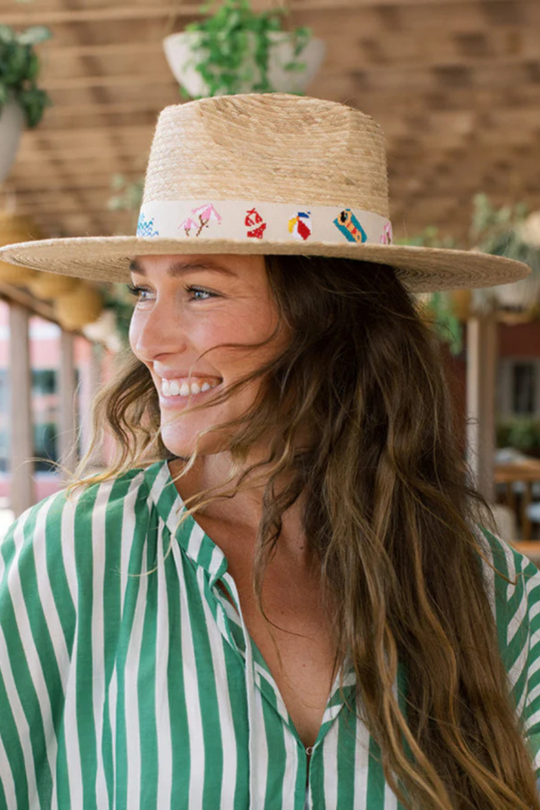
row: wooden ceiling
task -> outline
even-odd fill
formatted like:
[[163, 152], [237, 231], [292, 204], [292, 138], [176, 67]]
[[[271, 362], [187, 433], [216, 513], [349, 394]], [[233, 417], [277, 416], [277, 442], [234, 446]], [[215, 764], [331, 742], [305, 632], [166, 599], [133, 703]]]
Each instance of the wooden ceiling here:
[[[414, 235], [428, 225], [438, 225], [442, 233], [464, 238], [470, 224], [472, 195], [486, 191], [496, 204], [521, 201], [540, 209], [540, 0], [291, 0], [290, 26], [307, 25], [329, 45], [322, 71], [308, 91], [310, 95], [346, 102], [375, 117], [387, 136], [393, 221], [397, 235]], [[178, 87], [169, 70], [162, 49], [163, 37], [199, 17], [199, 4], [153, 0], [36, 0], [23, 2], [0, 0], [0, 22], [21, 29], [32, 24], [46, 24], [54, 38], [39, 47], [43, 67], [41, 84], [54, 100], [38, 129], [25, 132], [14, 169], [0, 188], [0, 205], [15, 200], [17, 211], [34, 216], [48, 236], [93, 235], [132, 232], [132, 217], [107, 210], [112, 174], [120, 173], [136, 181], [144, 172], [157, 114], [164, 106], [181, 102]], [[270, 7], [272, 0], [259, 0], [253, 7]]]

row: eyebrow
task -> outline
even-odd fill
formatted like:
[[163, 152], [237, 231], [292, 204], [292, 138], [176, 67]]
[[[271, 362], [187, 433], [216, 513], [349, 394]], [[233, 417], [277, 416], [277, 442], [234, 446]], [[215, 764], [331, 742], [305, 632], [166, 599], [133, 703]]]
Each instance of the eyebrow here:
[[[175, 262], [168, 267], [167, 274], [172, 277], [177, 277], [182, 275], [187, 272], [195, 270], [213, 270], [233, 277], [237, 277], [236, 273], [216, 262], [208, 260], [202, 261], [194, 261], [186, 263]], [[129, 267], [130, 272], [138, 274], [142, 276], [148, 275], [145, 270], [137, 260], [131, 260]]]

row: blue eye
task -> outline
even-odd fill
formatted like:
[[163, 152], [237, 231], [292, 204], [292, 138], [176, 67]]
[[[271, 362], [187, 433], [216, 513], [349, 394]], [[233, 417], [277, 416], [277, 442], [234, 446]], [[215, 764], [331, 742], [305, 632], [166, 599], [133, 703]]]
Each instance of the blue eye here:
[[137, 301], [144, 300], [146, 299], [141, 299], [141, 295], [149, 291], [144, 288], [139, 286], [135, 286], [130, 284], [126, 284], [128, 292], [137, 298]]
[[[185, 292], [193, 295], [188, 300], [197, 301], [205, 301], [212, 297], [218, 297], [216, 294], [204, 289], [190, 285], [184, 287]], [[150, 291], [143, 287], [127, 284], [126, 286], [129, 293], [136, 297], [138, 301], [145, 301], [149, 299], [141, 297], [145, 294], [149, 293]]]
[[[185, 291], [194, 295], [190, 300], [200, 301], [204, 300], [208, 300], [208, 297], [217, 297], [215, 293], [212, 293], [206, 290], [191, 285], [185, 286]], [[194, 297], [198, 294], [202, 294], [203, 296], [207, 296], [207, 298]]]

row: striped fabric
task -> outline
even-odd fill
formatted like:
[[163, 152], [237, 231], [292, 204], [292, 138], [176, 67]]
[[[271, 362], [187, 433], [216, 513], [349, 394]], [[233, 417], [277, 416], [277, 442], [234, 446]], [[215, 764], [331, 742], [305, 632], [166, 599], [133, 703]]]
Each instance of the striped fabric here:
[[[0, 809], [121, 810], [303, 810], [305, 805], [316, 810], [397, 810], [398, 804], [383, 777], [377, 746], [362, 724], [343, 703], [336, 680], [310, 762], [268, 668], [243, 625], [236, 589], [223, 554], [191, 519], [176, 532], [182, 502], [172, 482], [167, 462], [161, 461], [101, 485], [97, 484], [68, 500], [63, 492], [48, 498], [24, 513], [13, 525], [0, 547]], [[519, 576], [515, 587], [485, 568], [505, 664], [540, 776], [540, 575], [529, 562], [490, 534], [485, 536], [494, 564], [507, 577]], [[353, 695], [354, 678], [345, 679], [345, 697]], [[219, 581], [227, 588], [237, 608], [222, 594]]]

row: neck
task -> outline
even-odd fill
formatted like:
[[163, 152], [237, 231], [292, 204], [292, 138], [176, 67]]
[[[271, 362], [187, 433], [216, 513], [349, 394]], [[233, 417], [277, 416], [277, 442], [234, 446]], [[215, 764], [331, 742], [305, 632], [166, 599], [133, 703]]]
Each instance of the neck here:
[[[263, 510], [262, 503], [264, 489], [268, 481], [268, 475], [259, 470], [243, 481], [241, 491], [236, 493], [231, 497], [208, 504], [196, 516], [196, 520], [211, 537], [213, 526], [220, 530], [224, 527], [245, 538], [250, 538], [246, 541], [253, 547]], [[175, 481], [175, 487], [184, 501], [209, 489], [215, 487], [211, 497], [234, 489], [242, 473], [225, 487], [232, 470], [232, 461], [229, 453], [224, 452], [200, 457], [192, 469]], [[294, 558], [295, 563], [310, 566], [312, 561], [303, 526], [302, 515], [305, 499], [303, 493], [292, 506], [282, 516], [283, 525], [278, 546], [280, 556], [287, 559]], [[177, 459], [168, 463], [174, 480], [186, 465], [182, 460]], [[259, 460], [252, 453], [246, 463], [244, 469]]]

